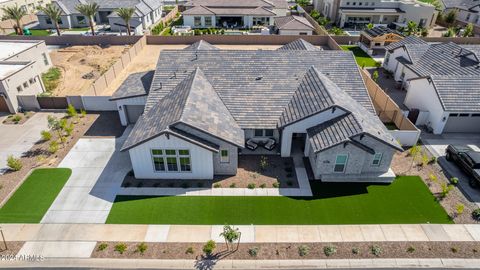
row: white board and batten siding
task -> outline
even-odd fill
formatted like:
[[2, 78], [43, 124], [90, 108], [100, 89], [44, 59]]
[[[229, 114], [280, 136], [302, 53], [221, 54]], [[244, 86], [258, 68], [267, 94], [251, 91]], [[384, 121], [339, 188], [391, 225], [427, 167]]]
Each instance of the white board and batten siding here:
[[[129, 150], [130, 157], [136, 179], [213, 179], [214, 174], [213, 167], [213, 152], [199, 146], [183, 140], [170, 134], [169, 139], [164, 135], [161, 135]], [[155, 172], [151, 152], [152, 149], [165, 149], [190, 150], [191, 168], [191, 172]]]

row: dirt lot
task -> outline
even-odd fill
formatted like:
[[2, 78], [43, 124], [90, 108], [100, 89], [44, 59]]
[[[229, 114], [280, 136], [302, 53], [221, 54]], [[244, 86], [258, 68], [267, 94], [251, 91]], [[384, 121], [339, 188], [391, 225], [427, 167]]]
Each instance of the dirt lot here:
[[[133, 73], [142, 72], [151, 70], [155, 69], [159, 55], [162, 50], [174, 50], [183, 49], [189, 45], [147, 45], [140, 54], [136, 56], [133, 60], [102, 93], [99, 93], [99, 95], [109, 95], [113, 94], [128, 76]], [[220, 49], [233, 50], [255, 50], [259, 49], [268, 50], [273, 50], [278, 48], [281, 46], [271, 45], [214, 45]]]
[[94, 45], [96, 46], [73, 46], [59, 49], [50, 53], [53, 65], [61, 69], [62, 73], [61, 79], [59, 84], [53, 92], [54, 96], [77, 95], [82, 94], [95, 80], [108, 70], [108, 68], [116, 62], [124, 51], [130, 47], [128, 46], [114, 46], [102, 47]]

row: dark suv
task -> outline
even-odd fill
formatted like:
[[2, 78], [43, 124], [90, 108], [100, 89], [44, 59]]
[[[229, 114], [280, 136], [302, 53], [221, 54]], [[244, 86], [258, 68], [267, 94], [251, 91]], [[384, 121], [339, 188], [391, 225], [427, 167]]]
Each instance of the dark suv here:
[[452, 161], [456, 162], [459, 167], [468, 175], [470, 176], [469, 184], [473, 187], [477, 187], [480, 186], [480, 152], [475, 151], [471, 148], [467, 146], [449, 145], [446, 150], [446, 158], [448, 161]]

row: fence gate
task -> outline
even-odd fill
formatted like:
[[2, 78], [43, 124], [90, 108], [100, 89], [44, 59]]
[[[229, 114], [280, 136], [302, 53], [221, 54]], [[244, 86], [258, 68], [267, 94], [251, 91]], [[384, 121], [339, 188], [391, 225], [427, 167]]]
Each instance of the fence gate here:
[[37, 99], [41, 109], [66, 109], [68, 105], [67, 98], [65, 97], [37, 97]]

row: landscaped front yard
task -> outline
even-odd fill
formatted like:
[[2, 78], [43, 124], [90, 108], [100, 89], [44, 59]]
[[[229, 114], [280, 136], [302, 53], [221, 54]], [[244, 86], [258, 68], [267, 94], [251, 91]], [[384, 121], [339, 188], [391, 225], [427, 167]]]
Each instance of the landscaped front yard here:
[[162, 197], [117, 196], [106, 223], [117, 224], [255, 224], [259, 225], [276, 224], [380, 224], [403, 223], [453, 223], [449, 217], [419, 177], [411, 176], [403, 176], [396, 179], [394, 183], [387, 185], [328, 183], [312, 182], [313, 197], [222, 197], [184, 196]]
[[344, 46], [339, 46], [345, 51], [350, 51], [354, 54], [357, 64], [362, 67], [376, 67], [377, 63], [375, 60], [362, 50], [359, 46], [353, 45], [342, 45]]
[[71, 170], [63, 168], [54, 168], [52, 169], [36, 169], [31, 174], [0, 210], [0, 223], [39, 223], [71, 175]]

